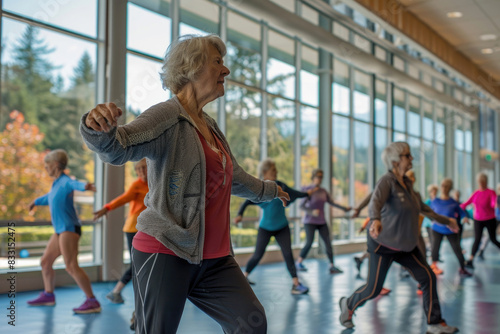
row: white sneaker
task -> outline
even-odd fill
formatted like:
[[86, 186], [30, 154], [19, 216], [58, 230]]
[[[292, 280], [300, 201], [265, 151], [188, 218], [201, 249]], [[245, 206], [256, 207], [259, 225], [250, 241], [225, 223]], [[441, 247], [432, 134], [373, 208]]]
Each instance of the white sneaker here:
[[353, 328], [354, 326], [353, 322], [352, 321], [353, 312], [348, 309], [347, 302], [347, 297], [343, 297], [339, 300], [339, 304], [341, 313], [339, 317], [339, 322], [340, 320], [341, 325], [347, 328]]
[[445, 321], [440, 322], [442, 323], [436, 324], [428, 325], [427, 332], [425, 333], [432, 334], [451, 334], [455, 333], [459, 331], [457, 327], [448, 326]]

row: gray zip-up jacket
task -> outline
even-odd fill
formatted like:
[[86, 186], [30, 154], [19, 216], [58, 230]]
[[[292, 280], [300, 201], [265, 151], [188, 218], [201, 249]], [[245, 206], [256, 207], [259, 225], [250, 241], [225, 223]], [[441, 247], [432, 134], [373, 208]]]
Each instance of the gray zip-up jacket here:
[[[205, 233], [205, 213], [206, 169], [204, 151], [193, 122], [177, 98], [177, 96], [169, 100], [150, 107], [130, 123], [113, 129], [110, 133], [94, 131], [85, 125], [87, 114], [83, 115], [80, 126], [80, 131], [88, 147], [99, 155], [103, 161], [115, 165], [121, 165], [128, 161], [136, 161], [147, 157], [149, 190], [144, 202], [147, 207], [138, 218], [137, 229], [154, 237], [177, 255], [190, 263], [199, 264], [203, 258], [203, 249]], [[232, 194], [249, 199], [255, 202], [269, 201], [278, 196], [278, 190], [276, 183], [269, 181], [262, 181], [248, 174], [238, 165], [231, 152], [224, 136], [213, 119], [204, 113], [206, 123], [220, 140], [231, 157], [233, 166]]]
[[384, 246], [402, 251], [409, 252], [413, 250], [417, 245], [419, 234], [419, 213], [442, 224], [448, 225], [450, 223], [449, 218], [435, 213], [430, 207], [423, 203], [419, 194], [415, 192], [409, 179], [405, 176], [403, 180], [406, 186], [406, 189], [400, 184], [392, 171], [389, 171], [380, 178], [372, 194], [369, 206], [369, 216], [371, 221], [376, 220], [380, 220], [382, 224], [382, 230], [376, 241]]

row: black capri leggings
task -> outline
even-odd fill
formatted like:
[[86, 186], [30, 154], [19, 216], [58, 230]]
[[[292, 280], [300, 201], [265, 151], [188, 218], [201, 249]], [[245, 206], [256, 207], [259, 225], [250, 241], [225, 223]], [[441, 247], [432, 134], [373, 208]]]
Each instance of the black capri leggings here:
[[432, 261], [437, 262], [439, 258], [439, 253], [442, 240], [444, 236], [446, 236], [456, 256], [459, 261], [460, 266], [463, 270], [465, 267], [465, 261], [460, 244], [460, 234], [453, 234], [445, 235], [433, 230], [431, 231], [432, 235]]
[[483, 221], [479, 220], [475, 220], [474, 225], [474, 229], [475, 239], [472, 248], [471, 256], [475, 256], [478, 250], [481, 240], [484, 227], [487, 229], [491, 242], [499, 248], [500, 248], [500, 242], [496, 238], [496, 227], [497, 229], [496, 219], [493, 218], [489, 220]]
[[265, 229], [259, 227], [258, 231], [257, 240], [254, 253], [248, 262], [246, 268], [246, 272], [249, 273], [257, 266], [264, 254], [271, 237], [274, 236], [277, 242], [280, 247], [289, 272], [292, 278], [297, 277], [296, 269], [293, 257], [291, 246], [291, 236], [289, 227], [288, 225], [282, 229], [275, 231], [269, 231]]
[[304, 229], [306, 232], [306, 243], [302, 249], [300, 253], [300, 257], [304, 259], [306, 258], [314, 240], [315, 231], [318, 230], [321, 237], [325, 244], [327, 256], [331, 264], [333, 264], [333, 253], [329, 231], [327, 224], [318, 225], [314, 224], [304, 224]]

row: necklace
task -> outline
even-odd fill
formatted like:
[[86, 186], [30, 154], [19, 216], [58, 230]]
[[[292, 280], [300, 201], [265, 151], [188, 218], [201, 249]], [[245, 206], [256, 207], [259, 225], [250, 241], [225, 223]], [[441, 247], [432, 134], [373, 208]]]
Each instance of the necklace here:
[[196, 123], [191, 117], [189, 114], [190, 119], [194, 125], [197, 130], [201, 135], [210, 148], [216, 153], [220, 160], [223, 168], [224, 177], [223, 180], [223, 187], [226, 183], [226, 169], [227, 159], [225, 154], [217, 145], [217, 139], [214, 137], [216, 136], [212, 130], [205, 122], [207, 129], [211, 134], [214, 139], [214, 143], [211, 143], [203, 134]]

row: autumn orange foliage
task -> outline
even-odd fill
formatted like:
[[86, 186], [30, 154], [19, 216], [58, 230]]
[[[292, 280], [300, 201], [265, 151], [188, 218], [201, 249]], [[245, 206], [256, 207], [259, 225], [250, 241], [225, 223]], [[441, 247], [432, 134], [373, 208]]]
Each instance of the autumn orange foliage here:
[[[0, 220], [7, 220], [13, 219], [18, 220], [32, 221], [35, 219], [28, 212], [29, 203], [36, 198], [48, 192], [51, 187], [52, 181], [44, 169], [44, 165], [43, 160], [46, 153], [38, 149], [39, 148], [44, 136], [39, 130], [37, 126], [26, 123], [23, 114], [15, 110], [9, 114], [11, 121], [0, 134]], [[37, 219], [50, 219], [49, 211], [45, 209], [37, 211]]]

